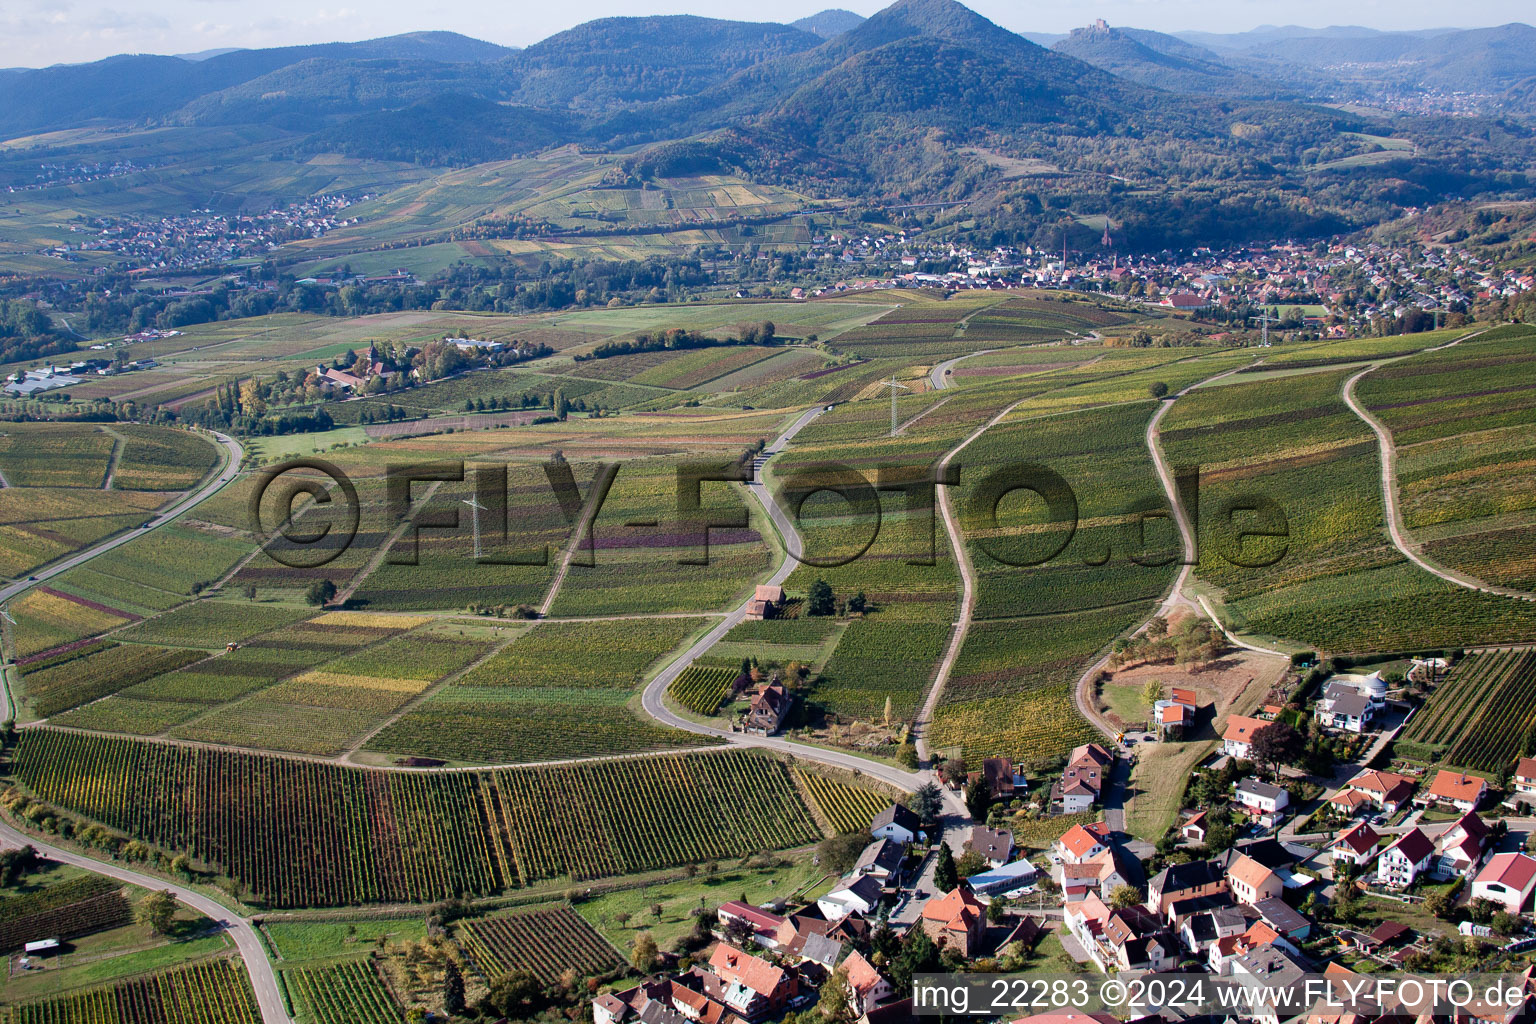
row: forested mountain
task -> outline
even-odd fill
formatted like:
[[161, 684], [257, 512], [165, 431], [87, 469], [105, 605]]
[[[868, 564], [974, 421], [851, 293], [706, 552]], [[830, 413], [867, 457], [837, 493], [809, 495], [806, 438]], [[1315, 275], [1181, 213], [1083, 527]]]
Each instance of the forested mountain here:
[[861, 15], [842, 9], [829, 9], [790, 23], [792, 27], [815, 34], [825, 39], [830, 38], [857, 27], [865, 20]]
[[195, 62], [171, 56], [126, 55], [82, 65], [63, 65], [0, 76], [0, 135], [15, 136], [29, 131], [53, 130], [102, 121], [134, 121], [167, 117], [195, 100], [308, 61], [354, 62], [381, 59], [429, 62], [452, 65], [501, 58], [514, 51], [447, 32], [424, 32], [360, 42], [235, 51]]
[[539, 42], [504, 62], [512, 98], [526, 104], [592, 110], [698, 94], [743, 69], [776, 57], [811, 50], [823, 42], [817, 34], [778, 23], [747, 23], [688, 16], [606, 18], [587, 23]]
[[1146, 30], [1111, 27], [1101, 22], [1075, 31], [1052, 47], [1053, 51], [1074, 57], [1119, 77], [1169, 91], [1233, 97], [1266, 98], [1294, 94], [1291, 90], [1238, 69], [1214, 52], [1172, 36]]

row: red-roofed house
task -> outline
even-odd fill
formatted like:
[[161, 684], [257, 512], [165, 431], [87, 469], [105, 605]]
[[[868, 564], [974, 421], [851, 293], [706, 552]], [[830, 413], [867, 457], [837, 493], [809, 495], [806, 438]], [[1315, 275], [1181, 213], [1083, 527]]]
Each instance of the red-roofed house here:
[[1472, 898], [1483, 897], [1502, 905], [1511, 913], [1519, 913], [1529, 899], [1536, 886], [1536, 859], [1519, 853], [1500, 853], [1494, 855], [1472, 883]]
[[1185, 821], [1180, 827], [1180, 833], [1183, 838], [1202, 844], [1206, 841], [1208, 829], [1208, 817], [1206, 811], [1201, 810]]
[[1366, 797], [1374, 804], [1388, 813], [1394, 813], [1412, 797], [1413, 783], [1411, 779], [1394, 773], [1367, 769], [1349, 781], [1347, 788]]
[[722, 903], [717, 912], [717, 920], [728, 933], [735, 932], [745, 938], [750, 928], [750, 938], [758, 945], [771, 950], [779, 946], [777, 936], [786, 919], [781, 916], [738, 900]]
[[1418, 876], [1428, 870], [1435, 856], [1435, 843], [1423, 832], [1416, 827], [1401, 836], [1383, 851], [1378, 861], [1377, 872], [1377, 883], [1390, 887], [1405, 888], [1412, 884]]
[[1283, 892], [1283, 881], [1274, 871], [1248, 855], [1244, 854], [1236, 859], [1227, 870], [1226, 876], [1233, 895], [1239, 902], [1252, 905], [1271, 898], [1280, 896]]
[[708, 990], [717, 987], [706, 983], [706, 992], [749, 1022], [780, 1013], [799, 992], [799, 976], [723, 942], [717, 945], [709, 961], [710, 970], [718, 981], [718, 992]]
[[1473, 812], [1468, 812], [1436, 839], [1437, 858], [1432, 870], [1436, 877], [1447, 879], [1459, 876], [1470, 879], [1483, 862], [1485, 848], [1490, 838], [1490, 828]]
[[1439, 770], [1429, 789], [1416, 796], [1413, 802], [1427, 806], [1446, 803], [1465, 813], [1475, 810], [1489, 791], [1487, 783], [1483, 778], [1445, 770]]
[[1073, 825], [1054, 844], [1055, 851], [1063, 862], [1075, 864], [1083, 862], [1105, 850], [1107, 846], [1104, 836], [1081, 825]]
[[985, 928], [985, 906], [962, 884], [944, 896], [930, 898], [923, 906], [921, 916], [923, 929], [936, 944], [957, 950], [961, 955], [970, 958], [979, 952]]
[[1233, 714], [1227, 719], [1223, 735], [1223, 752], [1230, 756], [1245, 760], [1250, 759], [1253, 733], [1269, 724], [1263, 720]]
[[1536, 801], [1536, 758], [1530, 757], [1523, 757], [1518, 761], [1513, 777], [1513, 783], [1516, 796], [1530, 798]]
[[861, 1017], [893, 996], [894, 990], [890, 982], [858, 952], [854, 951], [839, 966], [846, 974], [850, 998], [850, 1009]]
[[1341, 833], [1330, 846], [1330, 854], [1333, 863], [1348, 862], [1358, 867], [1369, 863], [1375, 857], [1380, 838], [1379, 834], [1367, 823], [1362, 822]]

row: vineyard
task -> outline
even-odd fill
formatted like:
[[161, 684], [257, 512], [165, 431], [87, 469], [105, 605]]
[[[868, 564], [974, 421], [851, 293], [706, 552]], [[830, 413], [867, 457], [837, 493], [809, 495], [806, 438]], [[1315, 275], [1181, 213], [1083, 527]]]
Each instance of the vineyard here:
[[795, 767], [794, 774], [811, 800], [835, 832], [841, 834], [866, 832], [874, 816], [889, 806], [891, 802], [888, 798], [874, 791], [853, 787], [815, 772]]
[[520, 969], [530, 970], [545, 984], [554, 984], [566, 969], [575, 969], [579, 976], [600, 975], [625, 966], [625, 961], [612, 946], [575, 911], [563, 906], [520, 912], [511, 915], [470, 920], [460, 925], [456, 934], [459, 945], [474, 962], [483, 976], [489, 979]]
[[384, 772], [275, 757], [42, 729], [23, 730], [15, 754], [16, 776], [41, 799], [165, 849], [185, 852], [245, 883], [255, 901], [281, 907], [388, 902], [426, 902], [464, 894], [488, 894], [546, 879], [605, 877], [803, 845], [821, 834], [782, 761], [753, 752], [669, 755], [537, 768], [447, 773]]
[[1511, 766], [1529, 748], [1536, 731], [1536, 650], [1496, 650], [1468, 656], [1439, 687], [1405, 729], [1397, 748], [1399, 754], [1494, 774]]
[[349, 959], [317, 966], [283, 969], [281, 976], [293, 999], [298, 1019], [303, 1024], [399, 1024], [403, 1013], [395, 1004], [367, 959]]
[[692, 664], [668, 687], [668, 695], [683, 706], [701, 715], [714, 715], [731, 691], [732, 685], [740, 673], [738, 669], [725, 666], [711, 666]]
[[128, 924], [132, 921], [132, 912], [118, 885], [98, 876], [83, 876], [50, 886], [39, 891], [0, 899], [0, 954], [13, 952], [22, 948], [28, 942], [51, 937], [66, 939]]
[[113, 479], [113, 488], [163, 491], [184, 490], [193, 486], [215, 466], [219, 452], [210, 441], [188, 431], [164, 427], [126, 425], [112, 428], [125, 438]]
[[243, 968], [228, 958], [215, 958], [155, 974], [127, 979], [103, 987], [48, 998], [0, 1009], [0, 1024], [193, 1024], [261, 1024], [261, 1018]]
[[89, 652], [80, 657], [66, 659], [42, 669], [25, 671], [23, 682], [27, 704], [35, 715], [45, 717], [90, 701], [200, 660], [207, 656], [202, 652], [179, 649], [108, 643], [79, 650]]

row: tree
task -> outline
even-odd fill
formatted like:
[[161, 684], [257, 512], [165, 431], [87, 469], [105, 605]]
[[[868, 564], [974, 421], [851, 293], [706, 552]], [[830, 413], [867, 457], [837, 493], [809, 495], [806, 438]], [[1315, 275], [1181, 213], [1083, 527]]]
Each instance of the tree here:
[[1150, 385], [1149, 390], [1152, 397], [1159, 399], [1164, 398], [1169, 392], [1169, 387], [1165, 382], [1157, 381]]
[[818, 578], [812, 585], [809, 591], [807, 605], [807, 613], [812, 616], [829, 616], [833, 614], [835, 609], [835, 599], [831, 586], [823, 579]]
[[956, 862], [957, 874], [962, 878], [969, 878], [986, 870], [987, 864], [980, 853], [972, 850], [966, 850]]
[[959, 876], [956, 864], [947, 843], [940, 843], [933, 879], [936, 889], [945, 893], [952, 891], [958, 884]]
[[305, 598], [307, 603], [313, 606], [321, 606], [329, 602], [336, 596], [337, 590], [335, 583], [328, 579], [316, 581], [310, 585], [306, 592]]
[[858, 591], [847, 601], [847, 611], [852, 614], [861, 614], [865, 612], [867, 607], [867, 600], [865, 595], [862, 591]]
[[497, 978], [492, 984], [481, 1005], [493, 1011], [493, 1016], [503, 1016], [515, 1019], [526, 1019], [535, 1015], [542, 1007], [544, 1000], [544, 987], [536, 975], [526, 968], [520, 968]]
[[918, 752], [915, 744], [909, 741], [899, 747], [896, 755], [898, 762], [905, 768], [909, 770], [915, 770], [919, 764]]
[[1142, 695], [1145, 702], [1150, 706], [1163, 699], [1163, 683], [1157, 679], [1149, 679], [1143, 688]]
[[178, 906], [174, 895], [168, 890], [148, 893], [139, 903], [135, 912], [136, 923], [147, 925], [156, 935], [165, 935], [169, 933]]
[[244, 594], [247, 599], [251, 601], [256, 600], [258, 593], [258, 587], [253, 583], [247, 585], [244, 589]]
[[968, 773], [968, 766], [963, 758], [958, 756], [944, 761], [939, 769], [939, 775], [946, 782], [951, 784], [964, 782]]
[[569, 403], [563, 389], [556, 389], [553, 400], [553, 411], [555, 416], [562, 421], [566, 419], [569, 411]]
[[1110, 904], [1113, 909], [1128, 909], [1141, 903], [1143, 898], [1141, 892], [1135, 887], [1127, 884], [1118, 886], [1111, 892]]
[[1500, 910], [1491, 915], [1490, 926], [1497, 935], [1504, 937], [1512, 935], [1516, 930], [1518, 923], [1517, 919], [1504, 910]]
[[839, 875], [844, 874], [853, 867], [862, 851], [871, 841], [871, 836], [866, 833], [845, 833], [822, 840], [817, 847], [818, 862], [820, 866]]
[[968, 784], [965, 790], [965, 800], [967, 809], [973, 820], [984, 822], [991, 804], [990, 791], [985, 780], [980, 778]]
[[443, 1003], [445, 1012], [450, 1016], [461, 1014], [465, 1008], [464, 979], [458, 966], [451, 958], [444, 963], [443, 986]]
[[850, 1002], [847, 972], [846, 968], [839, 966], [821, 988], [817, 1009], [825, 1020], [834, 1024], [850, 1024], [858, 1018]]
[[1251, 752], [1254, 760], [1272, 773], [1277, 772], [1280, 766], [1296, 760], [1305, 749], [1305, 740], [1290, 724], [1277, 721], [1264, 726], [1254, 731], [1251, 741]]
[[643, 974], [648, 974], [654, 966], [659, 955], [659, 951], [656, 941], [651, 932], [647, 931], [637, 935], [633, 942], [631, 952], [631, 963], [636, 970]]
[[910, 802], [910, 809], [918, 816], [919, 820], [926, 824], [936, 822], [942, 810], [942, 798], [938, 785], [932, 782], [927, 782], [918, 789], [913, 795]]

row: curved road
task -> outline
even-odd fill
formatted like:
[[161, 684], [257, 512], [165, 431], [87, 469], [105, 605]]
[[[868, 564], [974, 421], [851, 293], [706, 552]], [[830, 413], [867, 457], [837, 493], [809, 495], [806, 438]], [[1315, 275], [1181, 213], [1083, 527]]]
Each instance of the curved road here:
[[[1411, 542], [1403, 532], [1398, 501], [1396, 470], [1396, 447], [1390, 432], [1382, 422], [1362, 405], [1355, 396], [1355, 387], [1359, 380], [1390, 360], [1386, 360], [1367, 367], [1347, 380], [1342, 391], [1343, 398], [1351, 410], [1372, 429], [1378, 439], [1381, 456], [1381, 486], [1384, 514], [1389, 535], [1394, 546], [1415, 565], [1441, 579], [1467, 589], [1528, 601], [1536, 601], [1536, 595], [1515, 589], [1489, 584], [1471, 575], [1444, 568], [1429, 561], [1421, 555], [1417, 545]], [[1450, 347], [1475, 335], [1468, 335], [1448, 344], [1424, 350], [1428, 352]]]
[[[667, 708], [663, 698], [670, 684], [747, 616], [746, 601], [716, 624], [698, 641], [654, 677], [642, 692], [642, 708], [654, 719], [670, 727], [697, 734], [718, 737], [735, 746], [769, 749], [864, 774], [909, 793], [935, 778], [928, 772], [910, 772], [851, 754], [803, 744], [776, 737], [763, 737], [716, 728], [683, 718]], [[770, 518], [784, 542], [787, 557], [766, 583], [780, 586], [795, 570], [804, 545], [795, 525], [769, 491], [757, 473], [747, 489]], [[758, 464], [782, 450], [797, 434], [825, 410], [819, 406], [803, 414], [765, 450]], [[964, 811], [947, 787], [940, 788], [952, 810]]]
[[83, 856], [45, 843], [0, 821], [0, 838], [18, 846], [29, 845], [49, 859], [72, 865], [123, 882], [154, 890], [170, 891], [178, 900], [215, 921], [224, 923], [246, 965], [264, 1024], [292, 1024], [279, 991], [276, 975], [254, 925], [215, 901], [186, 887]]
[[951, 383], [948, 379], [949, 371], [958, 363], [963, 360], [997, 350], [980, 350], [952, 358], [935, 365], [930, 373], [930, 379], [932, 386], [936, 389], [944, 389], [950, 387]]

